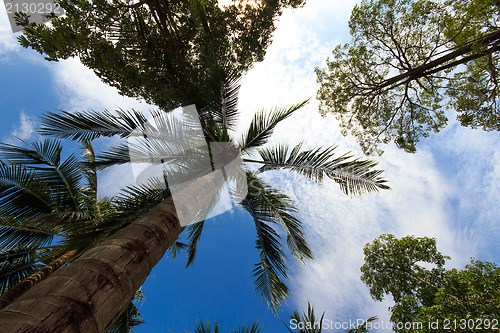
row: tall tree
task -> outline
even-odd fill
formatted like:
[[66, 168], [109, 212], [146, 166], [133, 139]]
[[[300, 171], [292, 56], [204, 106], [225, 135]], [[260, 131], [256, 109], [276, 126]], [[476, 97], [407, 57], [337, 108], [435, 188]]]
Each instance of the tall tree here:
[[[21, 146], [9, 144], [0, 144], [0, 244], [2, 248], [1, 255], [0, 283], [1, 289], [0, 308], [4, 308], [30, 288], [49, 276], [60, 267], [75, 258], [89, 248], [94, 246], [114, 232], [139, 216], [152, 205], [168, 195], [168, 190], [151, 190], [136, 188], [130, 188], [113, 198], [99, 198], [97, 188], [97, 171], [93, 146], [85, 141], [82, 146], [84, 159], [79, 159], [72, 154], [64, 158], [61, 142], [47, 139], [42, 142], [30, 142]], [[116, 328], [122, 330], [141, 321], [134, 303], [130, 303], [128, 309], [117, 323]]]
[[[409, 236], [398, 239], [392, 235], [383, 235], [364, 247], [365, 262], [361, 269], [362, 273], [361, 279], [370, 289], [370, 293], [375, 300], [382, 301], [386, 295], [391, 295], [396, 304], [391, 308], [391, 318], [395, 332], [467, 332], [483, 330], [490, 332], [498, 330], [500, 317], [500, 269], [493, 263], [472, 260], [463, 270], [444, 270], [445, 259], [450, 259], [437, 251], [435, 239], [426, 237], [420, 238]], [[433, 265], [431, 269], [425, 268], [422, 264]]]
[[500, 130], [500, 107], [498, 103], [499, 88], [497, 74], [499, 66], [500, 33], [498, 29], [499, 7], [494, 0], [433, 1], [429, 0], [364, 0], [353, 9], [349, 23], [352, 40], [349, 44], [336, 46], [326, 68], [316, 70], [320, 87], [318, 97], [321, 101], [321, 114], [332, 113], [340, 120], [345, 135], [350, 131], [358, 140], [366, 153], [382, 152], [376, 144], [394, 141], [397, 146], [409, 152], [415, 152], [418, 140], [442, 129], [446, 124], [450, 111], [455, 111], [462, 125], [487, 130]]
[[[119, 230], [100, 244], [85, 253], [70, 265], [60, 270], [25, 294], [12, 304], [0, 312], [0, 323], [14, 331], [23, 327], [43, 327], [62, 330], [67, 329], [92, 331], [102, 331], [109, 327], [123, 311], [134, 292], [140, 287], [153, 267], [161, 258], [167, 249], [173, 245], [184, 228], [180, 225], [177, 212], [192, 209], [193, 203], [206, 201], [215, 196], [224, 181], [207, 177], [191, 184], [189, 194], [174, 207], [172, 198], [167, 198], [128, 226]], [[224, 91], [231, 93], [222, 96], [205, 109], [202, 115], [204, 136], [212, 142], [233, 143], [235, 149], [245, 154], [260, 155], [259, 159], [244, 159], [248, 163], [256, 163], [262, 166], [256, 171], [247, 171], [248, 194], [242, 202], [243, 208], [250, 213], [255, 223], [260, 261], [253, 272], [256, 289], [273, 310], [277, 310], [290, 292], [283, 280], [287, 278], [286, 256], [275, 227], [281, 226], [286, 230], [288, 247], [294, 258], [304, 261], [313, 257], [304, 238], [301, 221], [295, 216], [297, 212], [288, 196], [262, 180], [260, 174], [269, 170], [287, 169], [319, 182], [326, 176], [335, 181], [346, 194], [354, 195], [389, 188], [380, 176], [381, 171], [373, 169], [376, 163], [366, 160], [353, 159], [350, 155], [334, 156], [334, 147], [303, 150], [299, 144], [292, 149], [285, 145], [260, 147], [266, 144], [278, 123], [289, 117], [305, 103], [300, 103], [287, 108], [276, 108], [269, 112], [258, 112], [252, 120], [248, 129], [241, 138], [230, 138], [237, 115], [237, 100], [238, 84], [234, 82], [227, 82]], [[63, 138], [87, 140], [105, 136], [129, 137], [136, 127], [143, 126], [145, 117], [136, 112], [102, 113], [85, 112], [74, 114], [48, 114], [43, 122], [43, 132]], [[97, 157], [96, 162], [102, 166], [130, 161], [129, 148], [125, 145], [120, 145]], [[154, 119], [160, 122], [158, 129], [165, 129], [164, 119], [169, 115], [159, 111]], [[199, 224], [191, 230], [190, 236], [198, 235]], [[154, 141], [150, 141], [152, 147], [157, 147]]]
[[59, 3], [66, 11], [66, 16], [52, 19], [50, 25], [28, 24], [29, 18], [23, 19], [24, 33], [19, 39], [23, 46], [32, 48], [44, 55], [50, 60], [58, 60], [76, 56], [105, 82], [117, 88], [124, 95], [138, 97], [167, 110], [180, 105], [196, 104], [199, 110], [214, 99], [206, 95], [213, 91], [213, 85], [222, 79], [214, 68], [214, 64], [225, 65], [236, 78], [251, 67], [254, 62], [263, 60], [266, 48], [270, 43], [276, 19], [286, 7], [300, 7], [306, 0], [273, 0], [253, 1], [232, 1], [228, 6], [222, 6], [215, 0], [146, 0], [135, 2], [128, 0], [70, 1], [64, 0]]

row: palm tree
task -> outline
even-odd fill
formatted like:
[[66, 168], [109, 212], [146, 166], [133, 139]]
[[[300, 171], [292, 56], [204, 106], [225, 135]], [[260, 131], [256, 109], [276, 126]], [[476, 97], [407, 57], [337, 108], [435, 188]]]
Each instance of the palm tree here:
[[[260, 254], [260, 260], [253, 272], [256, 289], [275, 312], [290, 292], [284, 281], [288, 278], [285, 252], [275, 228], [282, 225], [287, 235], [286, 242], [290, 251], [295, 258], [303, 262], [313, 257], [305, 239], [301, 222], [296, 216], [297, 210], [288, 196], [264, 181], [260, 175], [270, 170], [288, 169], [320, 183], [326, 176], [337, 182], [344, 193], [352, 195], [389, 188], [372, 161], [353, 159], [350, 155], [334, 156], [334, 147], [303, 150], [300, 144], [291, 149], [288, 145], [265, 146], [277, 125], [303, 106], [304, 102], [285, 108], [274, 108], [270, 112], [260, 111], [253, 118], [248, 129], [241, 138], [231, 137], [238, 114], [237, 106], [238, 80], [226, 80], [220, 84], [220, 94], [212, 94], [212, 103], [204, 103], [198, 109], [203, 130], [207, 142], [229, 142], [247, 157], [244, 162], [261, 165], [259, 169], [246, 171], [248, 194], [241, 203], [254, 219], [257, 235], [257, 248]], [[174, 245], [178, 236], [184, 229], [179, 222], [177, 211], [190, 210], [193, 202], [203, 201], [214, 196], [225, 180], [217, 182], [209, 177], [191, 184], [189, 190], [190, 195], [174, 206], [172, 198], [167, 198], [125, 228], [120, 229], [100, 244], [84, 253], [80, 258], [28, 292], [0, 313], [0, 323], [14, 332], [23, 327], [49, 327], [54, 330], [72, 329], [89, 332], [102, 331], [110, 327], [126, 307], [130, 299], [168, 248]], [[61, 138], [88, 141], [105, 136], [129, 137], [136, 128], [144, 125], [145, 117], [137, 111], [112, 113], [105, 112], [50, 113], [45, 116], [41, 132]], [[121, 144], [96, 158], [96, 165], [102, 168], [111, 165], [130, 162], [128, 146]], [[203, 222], [188, 226], [189, 251], [190, 263], [196, 254], [196, 248], [203, 226]], [[154, 117], [161, 120], [158, 128], [165, 128], [163, 117]], [[157, 111], [157, 116], [166, 113]]]
[[[61, 143], [54, 140], [46, 140], [42, 142], [25, 143], [25, 147], [8, 144], [0, 144], [0, 243], [2, 249], [0, 253], [0, 308], [4, 308], [31, 287], [43, 280], [68, 261], [73, 259], [140, 215], [143, 210], [148, 208], [146, 203], [161, 200], [168, 195], [168, 191], [153, 191], [137, 188], [130, 188], [114, 199], [97, 197], [97, 172], [93, 147], [89, 142], [82, 142], [84, 159], [80, 160], [72, 154], [63, 160]], [[127, 310], [122, 315], [113, 329], [123, 329], [139, 324], [141, 320], [134, 303], [130, 302]], [[138, 300], [142, 295], [139, 291], [133, 298]], [[49, 263], [38, 272], [43, 263]], [[142, 194], [143, 200], [137, 200]]]

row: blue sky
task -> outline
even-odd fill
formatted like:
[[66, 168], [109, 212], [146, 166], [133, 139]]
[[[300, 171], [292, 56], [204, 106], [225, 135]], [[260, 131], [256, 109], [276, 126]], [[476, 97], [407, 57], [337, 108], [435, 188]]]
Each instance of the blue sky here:
[[[270, 173], [267, 180], [288, 192], [296, 201], [316, 258], [306, 266], [293, 264], [290, 283], [293, 293], [280, 317], [286, 321], [293, 308], [305, 309], [309, 300], [319, 312], [326, 311], [325, 319], [341, 322], [378, 315], [384, 322], [388, 320], [387, 308], [392, 302], [375, 303], [359, 279], [363, 245], [383, 233], [436, 237], [440, 251], [453, 257], [448, 267], [463, 267], [471, 257], [499, 263], [500, 255], [497, 240], [500, 236], [498, 221], [500, 214], [500, 135], [459, 127], [452, 115], [447, 129], [421, 142], [418, 153], [410, 155], [388, 145], [383, 156], [378, 159], [393, 189], [379, 194], [353, 198], [343, 197], [336, 184], [326, 182], [322, 187], [288, 173]], [[258, 259], [255, 248], [255, 231], [248, 216], [239, 208], [215, 218], [208, 223], [199, 246], [199, 255], [194, 266], [186, 270], [184, 258], [164, 258], [155, 268], [143, 287], [147, 298], [139, 309], [147, 323], [138, 328], [136, 332], [177, 332], [193, 328], [198, 319], [218, 320], [226, 330], [242, 322], [250, 323], [256, 320], [262, 323], [264, 332], [285, 332], [283, 325], [267, 308], [253, 291], [251, 272]], [[146, 111], [152, 106], [118, 95], [114, 89], [104, 85], [75, 59], [49, 64], [41, 56], [17, 46], [13, 35], [0, 32], [0, 89], [1, 141], [11, 141], [13, 135], [26, 139], [36, 139], [37, 118], [43, 111], [130, 108]], [[324, 64], [334, 44], [348, 41], [347, 21], [354, 1], [333, 1], [309, 0], [304, 8], [284, 13], [264, 62], [258, 64], [243, 78], [240, 96], [241, 124], [246, 124], [260, 107], [291, 104], [315, 95], [317, 87], [313, 68]], [[272, 142], [297, 143], [303, 139], [306, 147], [321, 145], [338, 145], [339, 154], [350, 151], [362, 156], [355, 140], [341, 135], [335, 118], [319, 116], [316, 100], [278, 127]], [[102, 194], [113, 194], [122, 186], [133, 181], [130, 168], [125, 166], [108, 171], [100, 176]], [[0, 31], [6, 26], [5, 17], [0, 16]]]

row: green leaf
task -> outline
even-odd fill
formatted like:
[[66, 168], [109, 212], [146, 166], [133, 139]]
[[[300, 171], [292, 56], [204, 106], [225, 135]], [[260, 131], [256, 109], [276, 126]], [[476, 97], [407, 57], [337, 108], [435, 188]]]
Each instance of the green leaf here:
[[365, 192], [378, 192], [379, 189], [389, 189], [384, 179], [379, 175], [384, 171], [373, 169], [378, 163], [368, 160], [353, 159], [352, 155], [346, 154], [336, 157], [334, 153], [335, 147], [321, 148], [312, 149], [312, 150], [301, 151], [301, 142], [290, 151], [288, 145], [280, 145], [272, 147], [262, 148], [258, 150], [264, 164], [259, 170], [263, 172], [268, 170], [289, 169], [321, 184], [325, 175], [337, 182], [344, 193], [350, 195], [354, 195], [361, 194]]
[[272, 134], [276, 126], [283, 120], [291, 116], [294, 112], [298, 110], [308, 103], [309, 99], [286, 108], [275, 108], [268, 111], [261, 110], [256, 113], [253, 118], [247, 131], [243, 135], [239, 144], [243, 152], [246, 152], [253, 148], [261, 146], [267, 142]]

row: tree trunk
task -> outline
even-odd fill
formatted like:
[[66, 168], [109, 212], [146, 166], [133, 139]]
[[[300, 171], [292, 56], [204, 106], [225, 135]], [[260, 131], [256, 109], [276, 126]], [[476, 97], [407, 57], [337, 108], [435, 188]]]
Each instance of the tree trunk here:
[[179, 223], [178, 214], [188, 216], [198, 202], [207, 203], [218, 191], [226, 180], [218, 173], [214, 172], [190, 184], [183, 192], [176, 195], [176, 208], [171, 197], [165, 200], [128, 226], [118, 231], [100, 244], [87, 251], [71, 264], [60, 269], [44, 281], [32, 288], [10, 305], [0, 311], [0, 326], [4, 332], [83, 332], [87, 333], [104, 332], [110, 328], [127, 306], [130, 300], [169, 247], [173, 244], [184, 228]]
[[0, 310], [4, 308], [15, 300], [32, 287], [44, 280], [48, 277], [65, 263], [67, 259], [77, 252], [73, 250], [67, 252], [60, 256], [55, 260], [48, 265], [24, 279], [16, 285], [0, 296]]

